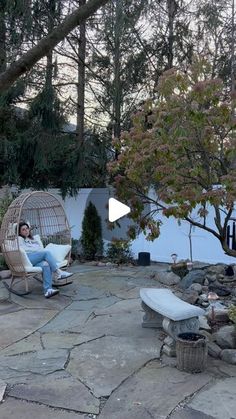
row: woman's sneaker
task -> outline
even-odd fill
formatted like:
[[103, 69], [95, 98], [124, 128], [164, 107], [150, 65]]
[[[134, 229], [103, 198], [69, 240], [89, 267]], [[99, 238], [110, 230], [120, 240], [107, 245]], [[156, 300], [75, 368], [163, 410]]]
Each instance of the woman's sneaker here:
[[45, 298], [50, 298], [58, 294], [59, 292], [60, 291], [55, 289], [49, 288], [44, 295], [45, 295]]
[[65, 271], [61, 271], [60, 273], [55, 275], [55, 279], [58, 280], [66, 279], [72, 276], [73, 274], [74, 273], [70, 273]]

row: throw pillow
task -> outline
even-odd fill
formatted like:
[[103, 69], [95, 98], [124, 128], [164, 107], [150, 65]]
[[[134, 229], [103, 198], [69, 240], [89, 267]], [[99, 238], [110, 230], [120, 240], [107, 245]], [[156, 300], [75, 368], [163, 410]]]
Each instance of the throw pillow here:
[[44, 249], [50, 251], [56, 260], [58, 262], [62, 262], [66, 257], [70, 251], [71, 250], [71, 246], [69, 245], [63, 245], [51, 243], [49, 243]]

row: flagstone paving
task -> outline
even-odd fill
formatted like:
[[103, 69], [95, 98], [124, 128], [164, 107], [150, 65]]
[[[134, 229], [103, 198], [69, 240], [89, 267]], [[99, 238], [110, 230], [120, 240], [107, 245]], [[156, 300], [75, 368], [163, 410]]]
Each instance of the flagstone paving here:
[[1, 316], [1, 325], [0, 348], [2, 349], [25, 337], [29, 335], [41, 327], [48, 322], [57, 314], [57, 310], [37, 309], [27, 309], [18, 311], [6, 314]]
[[61, 288], [58, 296], [48, 300], [42, 295], [42, 285], [34, 279], [30, 282], [32, 293], [24, 297], [10, 296], [0, 281], [0, 315], [1, 323], [0, 346], [0, 419], [32, 419], [32, 415], [38, 419], [223, 419], [236, 419], [236, 366], [227, 364], [209, 357], [206, 371], [200, 374], [190, 374], [176, 370], [176, 360], [162, 355], [162, 331], [155, 329], [147, 329], [141, 327], [143, 313], [139, 297], [139, 287], [163, 287], [153, 277], [153, 272], [166, 270], [166, 265], [156, 264], [149, 267], [99, 267], [82, 264], [72, 266], [74, 282], [69, 286]]
[[106, 336], [95, 341], [91, 341], [72, 350], [70, 360], [67, 369], [72, 375], [81, 380], [88, 386], [97, 397], [108, 396], [126, 379], [138, 370], [149, 361], [154, 358], [158, 358], [160, 354], [160, 345], [153, 339], [147, 339], [132, 337], [124, 337]]
[[169, 367], [164, 367], [158, 362], [151, 362], [135, 374], [127, 379], [125, 383], [114, 391], [112, 395], [106, 404], [101, 414], [99, 419], [106, 419], [121, 418], [121, 410], [125, 418], [133, 419], [137, 418], [141, 419], [152, 418], [166, 418], [173, 410], [180, 401], [191, 395], [207, 384], [211, 379], [207, 374], [193, 375], [181, 372], [176, 369]]
[[91, 394], [88, 388], [79, 381], [70, 376], [67, 376], [64, 372], [64, 376], [61, 374], [50, 375], [44, 378], [43, 383], [43, 389], [42, 386], [42, 381], [40, 377], [38, 378], [32, 377], [23, 384], [16, 385], [9, 393], [9, 395], [20, 399], [36, 402], [59, 408], [76, 411], [80, 411], [97, 414], [99, 413], [99, 400]]

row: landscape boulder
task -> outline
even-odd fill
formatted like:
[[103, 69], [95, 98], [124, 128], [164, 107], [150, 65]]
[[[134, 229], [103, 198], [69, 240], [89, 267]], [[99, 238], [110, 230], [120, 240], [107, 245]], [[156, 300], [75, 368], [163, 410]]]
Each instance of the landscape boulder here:
[[233, 326], [225, 326], [221, 328], [216, 332], [214, 334], [214, 338], [217, 344], [223, 349], [236, 349], [235, 332], [235, 327]]
[[156, 279], [161, 283], [168, 286], [179, 284], [180, 280], [180, 279], [177, 275], [172, 272], [167, 272], [168, 271], [164, 272], [158, 272], [156, 275]]
[[194, 271], [190, 271], [186, 276], [181, 279], [180, 284], [179, 284], [181, 288], [186, 289], [190, 287], [193, 283], [198, 283], [202, 285], [204, 284], [205, 278], [205, 274], [204, 270], [192, 270]]

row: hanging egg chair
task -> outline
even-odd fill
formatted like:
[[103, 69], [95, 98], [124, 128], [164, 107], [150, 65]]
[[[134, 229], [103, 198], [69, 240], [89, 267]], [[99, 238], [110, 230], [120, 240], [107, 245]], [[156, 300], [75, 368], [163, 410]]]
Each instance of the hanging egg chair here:
[[[5, 281], [5, 286], [12, 292], [18, 295], [24, 295], [29, 293], [28, 278], [41, 273], [43, 268], [32, 265], [27, 256], [26, 252], [19, 247], [19, 223], [23, 221], [29, 225], [33, 236], [39, 236], [44, 247], [51, 250], [55, 257], [59, 268], [67, 267], [70, 259], [71, 241], [71, 234], [67, 216], [61, 203], [55, 196], [50, 193], [42, 191], [36, 191], [23, 193], [11, 203], [3, 219], [0, 232], [0, 244], [2, 253], [12, 275], [10, 286]], [[18, 292], [13, 288], [13, 284], [16, 278], [24, 279], [25, 283], [25, 293]]]

